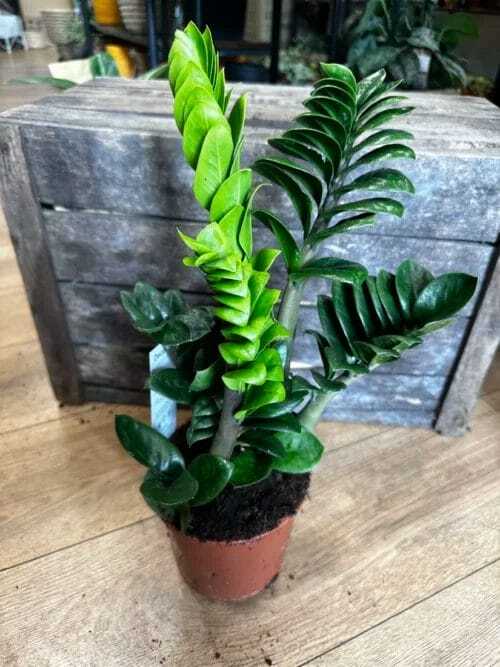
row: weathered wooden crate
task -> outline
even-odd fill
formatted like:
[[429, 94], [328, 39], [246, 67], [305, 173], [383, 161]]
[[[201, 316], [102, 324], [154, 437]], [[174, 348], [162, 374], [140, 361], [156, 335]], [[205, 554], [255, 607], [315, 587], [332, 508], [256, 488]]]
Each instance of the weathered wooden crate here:
[[[147, 371], [148, 341], [133, 330], [119, 304], [119, 290], [143, 279], [161, 288], [180, 287], [193, 302], [207, 300], [202, 276], [180, 264], [185, 251], [175, 232], [177, 227], [194, 235], [206, 218], [190, 193], [192, 174], [182, 158], [179, 137], [171, 115], [171, 100], [166, 83], [100, 80], [0, 115], [1, 188], [4, 208], [38, 330], [55, 393], [64, 404], [92, 400], [142, 402], [148, 399], [143, 389]], [[498, 264], [500, 216], [500, 111], [485, 100], [430, 93], [413, 93], [409, 96], [417, 111], [397, 125], [410, 129], [417, 136], [414, 145], [419, 159], [403, 166], [415, 182], [418, 195], [406, 198], [407, 211], [403, 220], [385, 219], [375, 226], [334, 238], [329, 245], [330, 254], [363, 262], [370, 270], [393, 269], [406, 257], [426, 263], [434, 272], [465, 271], [478, 275], [481, 282], [474, 301], [451, 327], [435, 334], [420, 348], [406, 354], [405, 358], [353, 384], [333, 402], [328, 416], [339, 420], [372, 421], [432, 427], [447, 433], [461, 433], [465, 429], [482, 380], [498, 343], [500, 327], [500, 268]], [[249, 129], [245, 155], [249, 162], [268, 150], [265, 140], [285, 126], [299, 111], [307, 90], [299, 87], [254, 86], [249, 89]], [[306, 370], [319, 362], [313, 341], [300, 335], [295, 365]], [[261, 203], [279, 208], [286, 219], [294, 220], [287, 198], [272, 187], [262, 190]], [[316, 322], [315, 295], [320, 284], [311, 282], [304, 297], [301, 330]], [[259, 228], [256, 233], [259, 244], [270, 242], [268, 232]]]

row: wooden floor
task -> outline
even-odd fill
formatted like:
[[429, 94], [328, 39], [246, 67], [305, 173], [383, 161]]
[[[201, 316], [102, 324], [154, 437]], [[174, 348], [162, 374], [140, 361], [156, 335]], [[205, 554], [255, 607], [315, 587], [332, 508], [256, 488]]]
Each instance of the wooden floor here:
[[277, 582], [257, 599], [229, 606], [201, 600], [180, 582], [162, 524], [142, 502], [137, 487], [143, 470], [122, 452], [113, 433], [113, 413], [123, 410], [147, 420], [147, 409], [102, 405], [60, 407], [52, 396], [12, 248], [3, 221], [0, 221], [0, 590], [0, 665], [26, 667], [93, 667], [165, 665], [177, 667], [274, 665], [295, 666], [450, 665], [490, 666], [500, 663], [499, 604], [500, 572], [500, 359], [494, 364], [477, 407], [472, 431], [461, 439], [447, 439], [426, 431], [339, 424], [318, 427], [328, 451], [314, 478], [310, 497], [297, 519], [283, 571]]

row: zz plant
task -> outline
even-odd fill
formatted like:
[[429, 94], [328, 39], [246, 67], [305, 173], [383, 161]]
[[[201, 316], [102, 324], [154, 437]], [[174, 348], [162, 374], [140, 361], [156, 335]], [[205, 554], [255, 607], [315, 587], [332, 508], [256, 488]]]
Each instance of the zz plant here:
[[[413, 136], [407, 131], [387, 128], [389, 122], [410, 112], [382, 70], [358, 82], [348, 68], [337, 64], [321, 64], [322, 76], [304, 103], [305, 110], [282, 136], [268, 140], [277, 153], [257, 160], [251, 169], [240, 165], [244, 135], [246, 96], [239, 97], [232, 105], [209, 29], [201, 33], [192, 22], [183, 32], [177, 31], [168, 61], [176, 124], [181, 134], [184, 157], [194, 171], [193, 194], [208, 218], [195, 239], [178, 232], [189, 252], [183, 263], [203, 273], [212, 294], [211, 306], [187, 304], [177, 290], [163, 293], [141, 282], [121, 299], [136, 328], [167, 349], [176, 366], [151, 373], [149, 388], [192, 410], [184, 444], [176, 444], [149, 426], [124, 415], [116, 417], [117, 434], [126, 450], [148, 469], [140, 492], [158, 514], [187, 527], [191, 508], [211, 502], [228, 484], [234, 487], [256, 484], [274, 471], [293, 474], [308, 472], [319, 462], [324, 448], [312, 431], [328, 403], [351, 382], [379, 366], [397, 360], [404, 351], [421, 344], [425, 336], [448, 324], [473, 295], [477, 279], [457, 272], [436, 277], [411, 259], [401, 263], [395, 274], [384, 270], [371, 277], [362, 265], [328, 255], [327, 240], [349, 230], [374, 224], [379, 212], [402, 218], [404, 205], [390, 193], [414, 193], [412, 182], [401, 171], [384, 166], [388, 160], [416, 158], [407, 143]], [[324, 368], [305, 379], [291, 371], [294, 339], [304, 287], [313, 277], [327, 281], [328, 293], [318, 295], [319, 331], [313, 331]], [[254, 172], [287, 192], [303, 232], [295, 235], [275, 212], [255, 206]], [[288, 272], [284, 293], [268, 287], [271, 267], [280, 254]], [[254, 219], [272, 231], [278, 248], [253, 248]]]

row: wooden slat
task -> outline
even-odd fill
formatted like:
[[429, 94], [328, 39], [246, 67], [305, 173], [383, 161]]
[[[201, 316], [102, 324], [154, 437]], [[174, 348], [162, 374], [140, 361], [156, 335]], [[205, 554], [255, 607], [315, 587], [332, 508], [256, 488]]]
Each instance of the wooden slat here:
[[352, 667], [379, 665], [390, 667], [403, 664], [407, 667], [419, 667], [423, 665], [438, 665], [442, 667], [455, 667], [459, 665], [487, 666], [500, 663], [500, 644], [498, 640], [498, 583], [500, 579], [500, 566], [498, 562], [485, 568], [390, 620], [317, 659], [307, 663], [313, 667], [327, 667], [333, 665]]
[[[55, 127], [40, 131], [39, 127], [26, 126], [22, 128], [38, 193], [43, 202], [71, 209], [92, 209], [153, 215], [188, 220], [204, 220], [205, 216], [191, 194], [192, 172], [183, 159], [179, 136], [168, 119], [152, 120], [149, 130], [137, 126], [137, 116], [130, 114], [123, 119], [115, 118], [112, 131], [95, 127], [87, 129]], [[443, 154], [422, 156], [417, 161], [402, 165], [415, 184], [418, 196], [402, 195], [406, 208], [404, 221], [396, 221], [388, 216], [382, 216], [376, 233], [428, 237], [465, 239], [494, 242], [498, 237], [499, 223], [494, 211], [500, 207], [500, 195], [496, 187], [499, 158], [485, 156], [480, 159], [463, 158], [455, 152], [451, 157]], [[259, 196], [260, 203], [275, 208], [290, 223], [297, 219], [287, 198], [278, 188], [265, 188]], [[265, 142], [273, 132], [268, 128], [249, 129], [245, 158], [248, 164], [269, 150]], [[465, 184], [475, 183], [473, 199]], [[68, 163], [67, 155], [72, 155], [75, 159]], [[100, 178], [93, 177], [97, 169]]]
[[39, 204], [32, 189], [31, 176], [25, 159], [19, 131], [11, 127], [1, 127], [0, 132], [0, 197], [3, 201], [4, 212], [13, 242], [16, 247], [17, 258], [27, 291], [30, 304], [52, 380], [52, 386], [57, 397], [75, 403], [80, 401], [78, 372], [51, 261], [40, 213]]
[[[200, 224], [139, 216], [99, 214], [87, 212], [51, 211], [44, 215], [56, 273], [59, 280], [128, 286], [139, 280], [146, 280], [160, 288], [178, 288], [193, 292], [204, 292], [207, 288], [202, 273], [182, 265], [182, 260], [189, 252], [177, 234], [177, 227], [193, 237], [201, 230]], [[323, 254], [360, 262], [372, 273], [382, 268], [393, 271], [405, 259], [410, 257], [425, 264], [435, 274], [451, 271], [467, 271], [483, 278], [492, 254], [491, 246], [484, 244], [414, 238], [389, 239], [383, 236], [347, 233], [324, 244]], [[307, 283], [304, 304], [315, 304], [318, 291], [326, 291], [331, 284], [327, 281], [312, 280]], [[267, 230], [260, 225], [255, 228], [256, 247], [275, 246], [276, 242]], [[277, 261], [274, 273], [274, 285], [282, 287], [285, 281], [285, 269], [282, 261]], [[462, 314], [471, 314], [474, 300]]]
[[452, 435], [462, 435], [469, 424], [470, 418], [475, 402], [480, 391], [483, 380], [500, 344], [500, 255], [494, 258], [491, 268], [491, 275], [483, 294], [480, 305], [456, 368], [442, 405], [436, 425], [436, 429], [441, 432]]
[[[133, 329], [129, 319], [121, 305], [119, 298], [120, 288], [106, 286], [72, 283], [63, 283], [59, 286], [65, 307], [72, 339], [76, 343], [81, 344], [126, 346], [131, 349], [152, 347], [150, 339]], [[454, 361], [459, 346], [469, 322], [468, 318], [459, 318], [455, 323], [427, 338], [421, 348], [408, 351], [400, 361], [381, 367], [379, 372], [422, 375], [446, 375]], [[295, 345], [295, 368], [321, 366], [319, 355], [314, 339], [303, 332], [308, 329], [319, 329], [318, 315], [315, 307], [304, 307], [302, 313]], [[199, 295], [185, 294], [189, 303], [209, 303], [208, 295]]]
[[[373, 373], [368, 377], [360, 378], [333, 401], [331, 409], [325, 413], [326, 418], [331, 418], [333, 414], [341, 415], [340, 420], [356, 420], [360, 411], [379, 415], [386, 411], [393, 412], [398, 410], [430, 413], [435, 411], [445, 385], [445, 376], [382, 374]], [[84, 383], [126, 390], [142, 390], [148, 376], [147, 351], [135, 350], [118, 346], [77, 345], [75, 349], [80, 374]], [[300, 374], [309, 375], [307, 370], [300, 370]]]
[[[422, 432], [394, 430], [327, 455], [314, 480], [311, 495], [297, 521], [282, 576], [270, 590], [254, 600], [238, 605], [212, 604], [195, 596], [181, 583], [160, 522], [151, 519], [3, 572], [0, 577], [3, 593], [3, 640], [0, 647], [0, 658], [8, 664], [22, 658], [23, 664], [81, 665], [88, 664], [153, 665], [163, 658], [166, 665], [209, 664], [220, 654], [217, 664], [247, 666], [263, 664], [266, 657], [276, 665], [297, 665], [311, 659], [426, 598], [498, 558], [497, 530], [500, 507], [496, 446], [500, 415], [488, 414], [481, 419], [474, 434], [457, 441]], [[86, 509], [75, 503], [74, 520]]]

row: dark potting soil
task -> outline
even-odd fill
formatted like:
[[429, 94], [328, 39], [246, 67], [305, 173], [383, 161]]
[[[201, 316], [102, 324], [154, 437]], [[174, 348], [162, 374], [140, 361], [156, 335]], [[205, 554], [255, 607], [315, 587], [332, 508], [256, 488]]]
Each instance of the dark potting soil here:
[[204, 540], [231, 540], [248, 539], [273, 529], [277, 526], [281, 519], [295, 514], [305, 498], [309, 487], [310, 474], [292, 475], [274, 472], [268, 478], [254, 485], [235, 488], [230, 483], [215, 500], [205, 505], [192, 508], [190, 525], [186, 533]]
[[[277, 472], [272, 472], [266, 479], [254, 485], [236, 488], [229, 484], [217, 498], [211, 502], [191, 509], [191, 518], [187, 534], [205, 540], [227, 541], [252, 538], [276, 527], [281, 519], [295, 514], [307, 495], [310, 482], [310, 473], [294, 475]], [[187, 462], [193, 456], [201, 453], [203, 446], [185, 450], [185, 427], [181, 427], [171, 438], [182, 450]]]

